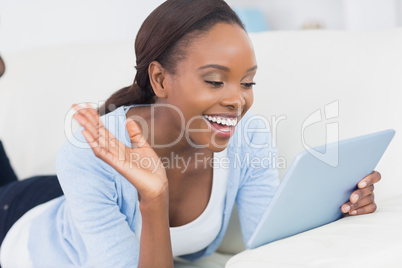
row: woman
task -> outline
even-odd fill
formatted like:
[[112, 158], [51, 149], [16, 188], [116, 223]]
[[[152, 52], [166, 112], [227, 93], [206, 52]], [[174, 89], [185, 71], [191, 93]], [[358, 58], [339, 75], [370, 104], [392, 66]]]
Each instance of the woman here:
[[[57, 159], [57, 174], [65, 196], [57, 198], [30, 210], [14, 224], [5, 241], [29, 228], [27, 235], [14, 241], [24, 241], [29, 261], [37, 267], [173, 267], [173, 255], [192, 260], [207, 256], [216, 250], [222, 240], [234, 202], [238, 205], [244, 240], [249, 238], [279, 184], [275, 167], [253, 167], [249, 164], [235, 165], [237, 157], [248, 156], [262, 158], [275, 150], [270, 145], [270, 136], [259, 132], [246, 134], [246, 127], [261, 128], [261, 122], [248, 111], [253, 101], [253, 80], [257, 67], [253, 48], [240, 20], [223, 0], [169, 0], [154, 10], [144, 22], [138, 33], [135, 45], [137, 64], [137, 72], [133, 85], [114, 93], [98, 111], [89, 107], [73, 106], [78, 112], [73, 116], [82, 126], [73, 139], [63, 145]], [[375, 208], [373, 197], [373, 184], [381, 177], [375, 171], [359, 183], [359, 189], [351, 195], [351, 201], [343, 206], [343, 212], [354, 215], [373, 212]], [[223, 165], [225, 159], [229, 159], [229, 165]]]

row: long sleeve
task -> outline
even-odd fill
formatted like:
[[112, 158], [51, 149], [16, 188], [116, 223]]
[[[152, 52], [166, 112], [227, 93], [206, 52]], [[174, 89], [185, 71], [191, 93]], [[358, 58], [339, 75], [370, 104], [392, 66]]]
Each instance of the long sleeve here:
[[[56, 163], [57, 175], [66, 198], [66, 208], [70, 214], [74, 225], [73, 231], [76, 230], [81, 238], [85, 246], [85, 250], [88, 255], [89, 266], [98, 267], [137, 267], [139, 252], [139, 244], [133, 232], [119, 206], [119, 199], [122, 198], [116, 188], [116, 178], [118, 173], [110, 166], [95, 156], [87, 143], [86, 148], [82, 148], [67, 141], [62, 147], [58, 155]], [[75, 140], [80, 141], [82, 146], [86, 143], [80, 128], [75, 134]]]
[[276, 148], [272, 146], [271, 136], [268, 127], [258, 116], [254, 116], [254, 120], [247, 126], [258, 131], [251, 132], [252, 136], [246, 139], [247, 146], [244, 146], [247, 152], [243, 152], [241, 155], [243, 163], [247, 164], [244, 168], [243, 177], [240, 181], [240, 185], [236, 199], [243, 237], [245, 244], [249, 240], [257, 226], [262, 216], [276, 191], [279, 184], [278, 171], [275, 165], [277, 154]]

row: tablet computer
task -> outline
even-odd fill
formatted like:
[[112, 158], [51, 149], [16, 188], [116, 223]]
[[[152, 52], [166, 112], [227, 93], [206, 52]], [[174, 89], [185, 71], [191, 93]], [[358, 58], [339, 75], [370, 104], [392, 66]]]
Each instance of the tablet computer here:
[[337, 165], [330, 165], [315, 157], [307, 151], [303, 151], [296, 156], [285, 175], [274, 196], [263, 215], [259, 224], [247, 244], [250, 249], [315, 228], [342, 218], [341, 206], [348, 201], [352, 192], [357, 189], [358, 182], [373, 171], [395, 134], [395, 130], [391, 129], [341, 141], [314, 148], [317, 151], [328, 153], [336, 153], [338, 157]]

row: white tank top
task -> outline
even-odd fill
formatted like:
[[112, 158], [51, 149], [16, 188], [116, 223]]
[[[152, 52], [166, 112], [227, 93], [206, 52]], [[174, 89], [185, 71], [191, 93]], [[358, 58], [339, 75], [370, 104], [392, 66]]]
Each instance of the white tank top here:
[[[226, 194], [228, 175], [228, 170], [227, 162], [221, 160], [226, 157], [226, 149], [223, 151], [218, 153], [214, 153], [214, 163], [212, 188], [209, 202], [208, 202], [207, 206], [200, 216], [191, 222], [181, 226], [175, 227], [170, 227], [170, 232], [173, 256], [175, 257], [196, 252], [205, 248], [212, 243], [217, 236], [221, 228], [222, 224], [225, 198]], [[141, 213], [137, 213], [138, 216], [135, 234], [139, 242], [142, 225]]]

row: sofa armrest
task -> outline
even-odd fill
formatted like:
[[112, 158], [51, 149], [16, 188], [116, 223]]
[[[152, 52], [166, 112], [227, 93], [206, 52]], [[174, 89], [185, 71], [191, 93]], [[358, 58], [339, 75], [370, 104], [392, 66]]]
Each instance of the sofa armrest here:
[[251, 267], [255, 268], [264, 267], [286, 268], [291, 267], [396, 267], [402, 263], [402, 194], [383, 201], [378, 204], [378, 210], [372, 214], [346, 217], [332, 223], [294, 236], [271, 243], [252, 250], [247, 250], [232, 257], [226, 264], [226, 268]]

